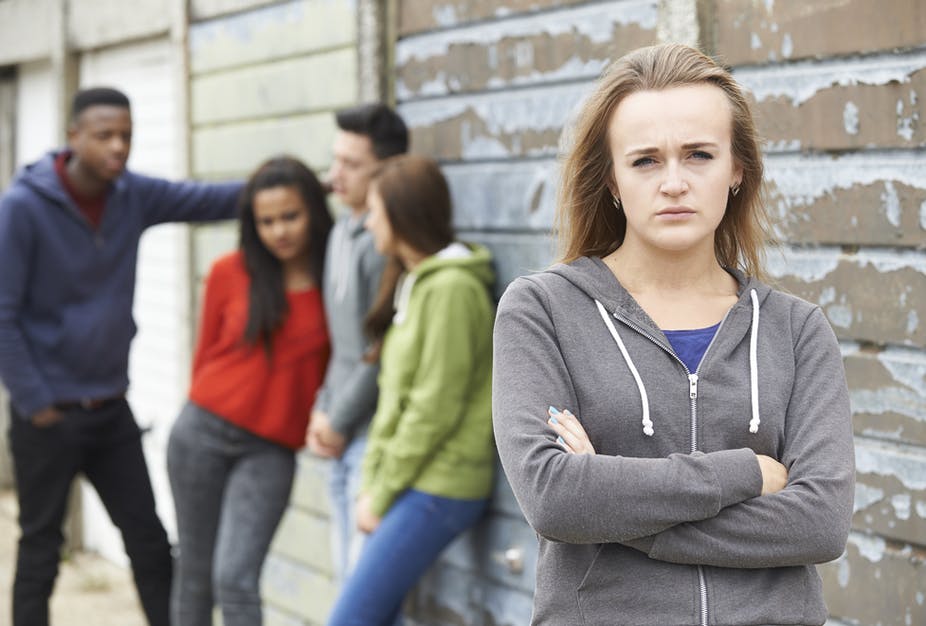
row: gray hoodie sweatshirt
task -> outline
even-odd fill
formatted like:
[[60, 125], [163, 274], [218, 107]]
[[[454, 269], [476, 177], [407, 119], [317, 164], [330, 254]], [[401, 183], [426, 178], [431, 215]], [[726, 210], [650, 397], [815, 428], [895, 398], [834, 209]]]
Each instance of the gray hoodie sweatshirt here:
[[363, 321], [376, 297], [385, 261], [376, 251], [371, 234], [363, 229], [364, 216], [354, 217], [349, 214], [338, 219], [329, 237], [323, 281], [323, 292], [327, 321], [332, 344], [332, 357], [329, 363], [324, 382], [317, 395], [314, 408], [328, 413], [333, 429], [350, 438], [365, 430], [375, 410], [378, 396], [377, 379], [379, 370], [378, 365], [365, 362], [363, 357], [369, 345], [363, 330]]
[[[663, 334], [599, 258], [585, 258], [513, 281], [500, 301], [495, 331], [493, 405], [495, 433], [502, 464], [525, 516], [540, 537], [533, 624], [615, 626], [823, 624], [828, 617], [815, 564], [841, 556], [849, 530], [854, 490], [854, 460], [851, 418], [841, 354], [833, 333], [820, 308], [737, 274], [740, 298], [727, 314], [696, 372], [688, 372]], [[585, 427], [597, 455], [574, 455], [563, 452], [546, 422], [548, 405], [571, 410]], [[790, 472], [786, 489], [760, 497], [762, 481], [755, 453], [777, 458]]]

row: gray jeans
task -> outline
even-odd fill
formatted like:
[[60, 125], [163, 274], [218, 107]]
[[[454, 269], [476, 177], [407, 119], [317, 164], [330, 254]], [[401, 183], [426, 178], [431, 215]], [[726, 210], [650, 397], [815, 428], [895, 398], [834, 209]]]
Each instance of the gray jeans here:
[[295, 452], [240, 428], [188, 401], [171, 431], [167, 454], [167, 466], [176, 509], [179, 547], [171, 604], [173, 626], [201, 626], [211, 624], [214, 603], [221, 608], [224, 626], [256, 626], [263, 623], [259, 587], [261, 569], [271, 541], [288, 502], [295, 470]]

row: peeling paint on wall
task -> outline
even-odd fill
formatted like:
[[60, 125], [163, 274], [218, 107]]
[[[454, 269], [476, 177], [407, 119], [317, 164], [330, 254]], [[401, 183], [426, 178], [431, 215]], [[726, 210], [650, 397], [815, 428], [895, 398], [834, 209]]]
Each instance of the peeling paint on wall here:
[[916, 491], [926, 489], [926, 473], [923, 472], [924, 464], [923, 454], [914, 448], [910, 447], [871, 441], [857, 442], [856, 449], [856, 469], [858, 474], [869, 474], [886, 477], [893, 477], [900, 481], [906, 489]]
[[863, 510], [880, 501], [884, 498], [884, 491], [878, 488], [869, 486], [862, 483], [857, 483], [855, 489], [854, 512], [858, 512]]
[[868, 536], [852, 533], [847, 542], [855, 546], [861, 556], [873, 563], [881, 561], [884, 556], [886, 546], [886, 542], [883, 538], [875, 536]]
[[852, 135], [857, 135], [859, 131], [859, 108], [851, 101], [846, 103], [843, 113], [843, 122], [846, 133]]
[[573, 32], [586, 36], [594, 43], [606, 43], [612, 40], [614, 24], [626, 25], [635, 24], [649, 31], [656, 28], [657, 13], [655, 0], [629, 0], [576, 8], [567, 8], [524, 17], [514, 20], [484, 23], [449, 30], [412, 35], [399, 41], [396, 46], [396, 63], [401, 67], [412, 60], [445, 55], [453, 45], [473, 45], [490, 47], [505, 38], [521, 38], [545, 35], [552, 37]]
[[822, 250], [781, 250], [782, 254], [774, 254], [769, 256], [766, 264], [766, 268], [770, 275], [776, 278], [781, 278], [785, 276], [794, 276], [805, 282], [817, 282], [822, 280], [837, 268], [840, 262], [840, 258], [838, 254]]
[[891, 82], [907, 83], [911, 74], [926, 67], [926, 53], [917, 52], [909, 54], [891, 54], [844, 61], [835, 66], [830, 62], [802, 61], [790, 65], [767, 68], [745, 68], [732, 70], [734, 77], [760, 101], [779, 96], [788, 98], [795, 107], [808, 100], [821, 90], [837, 85], [845, 86], [862, 84], [869, 85], [885, 85]]
[[[796, 218], [792, 211], [797, 207], [808, 207], [825, 196], [833, 196], [837, 190], [846, 190], [858, 186], [874, 185], [880, 183], [884, 185], [884, 191], [881, 195], [882, 207], [888, 222], [895, 227], [900, 227], [902, 209], [894, 183], [901, 183], [916, 189], [926, 189], [922, 158], [913, 153], [899, 152], [869, 151], [863, 154], [849, 154], [838, 157], [774, 154], [766, 156], [765, 179], [776, 187], [771, 207], [777, 218], [785, 223]], [[926, 231], [926, 201], [920, 205], [919, 222]]]

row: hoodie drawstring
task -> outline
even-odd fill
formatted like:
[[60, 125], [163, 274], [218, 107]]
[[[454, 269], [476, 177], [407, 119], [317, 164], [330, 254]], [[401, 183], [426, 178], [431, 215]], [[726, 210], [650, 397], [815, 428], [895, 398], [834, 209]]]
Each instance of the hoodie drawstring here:
[[750, 335], [750, 375], [752, 416], [749, 425], [749, 429], [750, 433], [757, 433], [760, 422], [758, 393], [757, 348], [758, 329], [759, 321], [759, 305], [757, 293], [755, 289], [750, 289], [750, 295], [752, 306], [752, 321]]
[[[761, 421], [759, 409], [758, 384], [757, 346], [760, 311], [757, 293], [755, 289], [750, 289], [750, 296], [752, 307], [752, 320], [750, 332], [750, 350], [749, 354], [750, 368], [750, 390], [752, 415], [749, 424], [749, 433], [757, 433]], [[617, 345], [637, 385], [641, 398], [643, 410], [642, 422], [644, 435], [650, 436], [654, 435], [653, 423], [650, 418], [650, 411], [647, 392], [640, 376], [627, 350], [625, 345], [605, 308], [599, 301], [595, 300], [600, 315]]]
[[618, 346], [624, 359], [636, 382], [641, 398], [643, 413], [642, 423], [644, 435], [651, 436], [654, 434], [653, 424], [650, 418], [650, 412], [647, 393], [641, 378], [627, 350], [610, 317], [603, 305], [598, 300], [594, 300], [601, 316]]

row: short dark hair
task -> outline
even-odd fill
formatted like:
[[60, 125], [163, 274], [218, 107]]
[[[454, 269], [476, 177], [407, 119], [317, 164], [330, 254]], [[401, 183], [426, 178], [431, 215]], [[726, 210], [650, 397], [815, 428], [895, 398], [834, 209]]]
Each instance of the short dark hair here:
[[381, 103], [359, 105], [336, 112], [336, 123], [341, 130], [367, 136], [371, 140], [374, 154], [380, 159], [384, 159], [407, 152], [409, 142], [407, 126], [403, 120], [393, 109]]
[[115, 106], [130, 109], [130, 100], [124, 93], [116, 89], [108, 87], [93, 87], [79, 90], [74, 96], [71, 109], [71, 120], [74, 122], [83, 111], [90, 107], [100, 105]]

